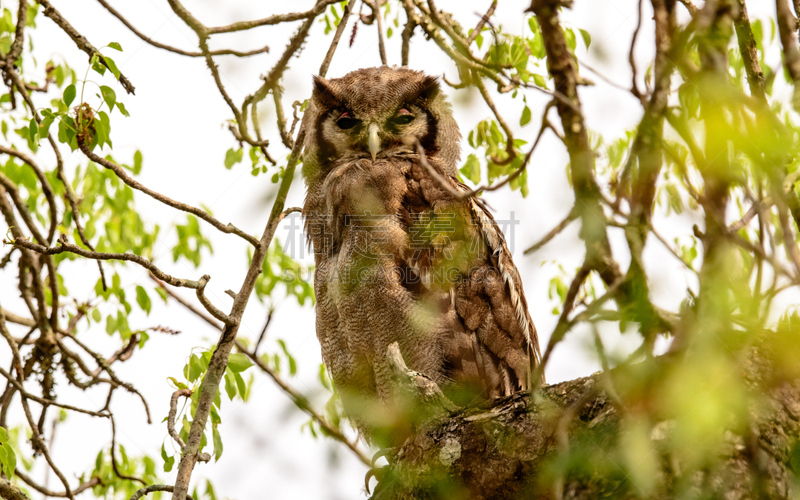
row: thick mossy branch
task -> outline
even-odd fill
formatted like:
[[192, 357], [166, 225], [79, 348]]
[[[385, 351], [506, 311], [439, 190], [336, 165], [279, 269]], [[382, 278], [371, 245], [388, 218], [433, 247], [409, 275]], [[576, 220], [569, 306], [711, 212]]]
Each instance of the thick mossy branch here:
[[[628, 398], [624, 403], [604, 390], [608, 381], [603, 373], [546, 387], [533, 396], [522, 393], [478, 407], [461, 411], [434, 428], [429, 428], [407, 440], [384, 471], [372, 500], [409, 499], [636, 498], [642, 497], [671, 498], [687, 494], [693, 499], [703, 492], [721, 498], [798, 498], [798, 481], [790, 461], [800, 435], [800, 381], [783, 379], [772, 369], [767, 348], [759, 348], [740, 365], [741, 376], [759, 404], [751, 403], [749, 429], [718, 429], [723, 438], [717, 452], [722, 458], [714, 468], [698, 472], [668, 453], [664, 444], [682, 423], [668, 418], [648, 424], [645, 434], [648, 448], [658, 456], [656, 474], [646, 495], [620, 454], [630, 422], [641, 409]], [[661, 358], [652, 362], [654, 371], [680, 369], [678, 359]], [[610, 376], [621, 380], [633, 374], [614, 369]], [[627, 368], [636, 372], [644, 364]]]

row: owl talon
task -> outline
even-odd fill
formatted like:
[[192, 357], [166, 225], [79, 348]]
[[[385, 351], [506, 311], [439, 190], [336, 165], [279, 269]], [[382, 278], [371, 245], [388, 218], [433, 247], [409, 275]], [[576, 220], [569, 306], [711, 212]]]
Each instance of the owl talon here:
[[377, 461], [379, 459], [386, 456], [387, 462], [391, 463], [394, 456], [399, 449], [396, 447], [386, 447], [388, 448], [383, 448], [377, 451], [373, 456], [371, 460], [372, 466], [374, 468]]
[[369, 480], [373, 477], [377, 479], [376, 490], [381, 482], [385, 476], [386, 470], [389, 466], [383, 466], [381, 467], [373, 467], [368, 470], [365, 476], [365, 489], [367, 494], [370, 495]]

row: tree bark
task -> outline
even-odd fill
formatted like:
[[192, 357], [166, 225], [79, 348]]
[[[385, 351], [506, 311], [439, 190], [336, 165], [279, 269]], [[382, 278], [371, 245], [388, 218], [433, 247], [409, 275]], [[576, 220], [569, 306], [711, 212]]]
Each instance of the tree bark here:
[[[798, 465], [800, 426], [800, 381], [782, 378], [771, 366], [769, 349], [762, 347], [754, 350], [741, 366], [748, 388], [761, 403], [750, 407], [751, 419], [749, 432], [726, 430], [718, 468], [691, 473], [689, 490], [684, 489], [678, 494], [676, 485], [687, 478], [681, 478], [682, 465], [661, 446], [679, 422], [658, 419], [649, 429], [649, 445], [660, 455], [659, 488], [645, 495], [628, 479], [624, 463], [615, 463], [627, 413], [637, 411], [604, 390], [610, 380], [602, 373], [546, 387], [533, 396], [522, 393], [475, 408], [462, 410], [428, 429], [421, 430], [404, 443], [389, 466], [384, 468], [372, 499], [480, 499], [565, 498], [576, 499], [621, 498], [799, 498]], [[578, 467], [564, 466], [570, 450], [584, 449], [585, 461]], [[651, 362], [674, 369], [678, 359], [664, 357]]]

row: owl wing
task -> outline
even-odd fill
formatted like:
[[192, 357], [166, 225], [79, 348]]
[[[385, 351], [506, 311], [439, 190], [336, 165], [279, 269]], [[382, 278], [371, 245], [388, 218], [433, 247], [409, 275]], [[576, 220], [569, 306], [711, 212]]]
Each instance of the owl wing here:
[[[439, 335], [444, 359], [444, 373], [450, 383], [450, 391], [443, 387], [458, 403], [465, 404], [474, 400], [500, 397], [531, 388], [531, 371], [540, 361], [537, 332], [529, 314], [519, 274], [500, 228], [483, 202], [473, 197], [458, 199], [428, 175], [423, 166], [417, 164], [412, 168], [409, 183], [407, 208], [419, 211], [426, 207], [437, 220], [446, 214], [455, 221], [452, 229], [448, 228], [445, 239], [436, 230], [426, 251], [427, 265], [447, 269], [444, 287], [438, 280], [422, 280], [430, 295], [447, 296], [442, 307], [445, 316], [444, 327]], [[452, 188], [460, 192], [469, 191], [469, 187], [447, 175]], [[441, 172], [447, 171], [433, 157], [428, 161]], [[407, 264], [413, 268], [420, 268], [420, 258]], [[447, 273], [456, 268], [458, 273]]]

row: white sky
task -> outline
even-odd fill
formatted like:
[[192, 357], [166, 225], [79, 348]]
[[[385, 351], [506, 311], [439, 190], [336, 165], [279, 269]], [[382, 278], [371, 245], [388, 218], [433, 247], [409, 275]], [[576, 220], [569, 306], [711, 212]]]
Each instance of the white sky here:
[[[54, 0], [55, 7], [96, 46], [119, 41], [125, 52], [111, 55], [136, 88], [136, 97], [126, 95], [112, 77], [89, 76], [99, 84], [112, 85], [132, 116], [112, 115], [113, 154], [118, 161], [129, 162], [137, 147], [145, 156], [141, 182], [177, 200], [209, 206], [220, 221], [233, 223], [250, 233], [261, 234], [276, 190], [268, 174], [252, 178], [248, 160], [227, 171], [222, 164], [226, 149], [237, 145], [225, 124], [231, 117], [202, 59], [179, 56], [145, 45], [93, 0]], [[210, 477], [222, 498], [363, 498], [364, 467], [341, 446], [328, 440], [316, 441], [298, 428], [307, 419], [268, 378], [257, 374], [249, 404], [223, 401], [221, 434], [226, 448], [220, 463], [197, 465], [192, 484]], [[563, 146], [548, 133], [529, 166], [530, 195], [525, 199], [505, 189], [485, 195], [499, 220], [514, 217], [521, 222], [508, 236], [543, 347], [558, 318], [551, 313], [557, 302], [548, 298], [548, 287], [559, 263], [571, 274], [583, 255], [576, 224], [534, 256], [522, 256], [522, 251], [551, 229], [570, 209], [573, 198], [565, 176], [567, 156]], [[166, 377], [178, 377], [192, 349], [215, 343], [218, 333], [173, 302], [168, 309], [153, 295], [153, 311], [149, 318], [135, 312], [128, 318], [132, 328], [161, 325], [181, 330], [180, 336], [153, 334], [147, 348], [116, 368], [118, 376], [134, 383], [148, 398], [154, 423], [147, 426], [139, 400], [118, 390], [112, 408], [117, 417], [118, 439], [130, 455], [145, 453], [157, 458], [163, 441], [174, 450], [161, 419], [167, 415], [170, 392]], [[246, 243], [203, 225], [215, 248], [198, 270], [185, 260], [173, 264], [169, 249], [176, 240], [173, 226], [185, 217], [137, 193], [137, 204], [144, 219], [163, 228], [153, 258], [166, 273], [192, 279], [210, 273], [209, 298], [224, 311], [232, 304], [225, 289], [238, 290], [246, 270]], [[618, 83], [629, 87], [628, 49], [636, 21], [636, 0], [575, 1], [574, 9], [561, 15], [567, 25], [588, 30], [594, 39], [589, 52], [579, 48], [579, 57]], [[271, 53], [248, 58], [217, 57], [227, 90], [237, 104], [260, 85], [259, 75], [267, 74], [299, 23], [286, 27], [264, 27], [238, 34], [214, 35], [210, 48], [254, 49], [269, 44]], [[320, 359], [312, 309], [298, 307], [293, 298], [280, 305], [262, 348], [275, 353], [277, 338], [284, 339], [300, 364], [300, 374], [290, 381], [305, 394], [319, 392], [316, 374]], [[598, 85], [580, 89], [589, 128], [611, 141], [636, 124], [642, 110], [634, 97], [583, 70]], [[59, 428], [52, 452], [68, 478], [92, 469], [97, 449], [110, 441], [110, 427], [104, 422], [74, 414]], [[114, 6], [143, 32], [157, 41], [196, 51], [196, 35], [173, 14], [165, 0], [111, 1]], [[270, 2], [187, 0], [182, 3], [208, 26], [311, 8], [313, 1]], [[555, 350], [546, 374], [550, 383], [588, 375], [599, 369], [588, 330], [577, 329]], [[660, 305], [673, 309], [683, 300], [687, 281], [681, 265], [651, 238], [645, 253], [651, 273], [653, 299]], [[316, 24], [300, 57], [292, 60], [284, 82], [287, 114], [294, 99], [305, 100], [331, 37], [322, 35], [323, 24]], [[375, 26], [360, 25], [354, 46], [348, 49], [349, 27], [328, 71], [332, 78], [356, 69], [380, 64]], [[82, 77], [87, 59], [52, 22], [40, 14], [34, 42], [41, 66], [49, 53], [56, 60], [63, 56]], [[458, 80], [453, 64], [418, 33], [411, 47], [411, 67]], [[475, 91], [445, 89], [455, 104], [455, 113], [464, 135], [490, 113]], [[94, 263], [64, 263], [73, 296], [88, 299], [98, 275]], [[527, 33], [526, 0], [502, 0], [495, 16], [506, 32]], [[454, 13], [464, 26], [474, 25], [490, 1], [438, 0], [440, 8]], [[90, 408], [103, 406], [105, 391], [76, 391], [63, 382], [56, 388], [64, 401]], [[261, 131], [272, 141], [271, 154], [286, 163], [270, 103], [261, 107]], [[531, 91], [527, 97], [534, 117], [528, 126], [516, 131], [518, 137], [533, 141], [548, 96]], [[10, 284], [16, 282], [12, 268], [0, 272], [0, 298], [4, 307], [20, 314], [25, 310]], [[653, 53], [652, 20], [648, 8], [636, 53], [641, 76]], [[265, 309], [252, 297], [239, 334], [254, 339], [264, 323]], [[601, 331], [609, 352], [631, 352], [639, 343], [638, 335], [621, 336], [612, 326]], [[101, 323], [79, 333], [82, 339], [109, 354], [119, 346], [108, 338]], [[121, 275], [131, 298], [136, 284], [151, 286], [145, 272], [131, 266]], [[518, 125], [520, 111], [507, 95], [497, 99], [510, 124]], [[388, 64], [400, 64], [399, 28], [387, 44]], [[305, 187], [297, 175], [286, 206], [301, 206]], [[695, 221], [686, 215], [666, 228], [667, 237], [685, 232]], [[751, 17], [774, 15], [774, 6], [750, 1]], [[614, 233], [612, 244], [623, 267], [627, 265], [622, 235]], [[61, 148], [70, 166], [84, 159]], [[39, 463], [32, 475], [42, 481], [46, 470]], [[40, 163], [52, 169], [51, 158], [42, 153]], [[174, 484], [174, 472], [161, 475], [164, 482]], [[49, 487], [60, 490], [60, 483], [51, 475]], [[771, 55], [767, 62], [775, 69], [780, 61]], [[285, 226], [276, 233], [284, 241], [288, 235]], [[5, 366], [9, 354], [3, 350], [0, 359]], [[325, 399], [311, 397], [320, 409]]]

